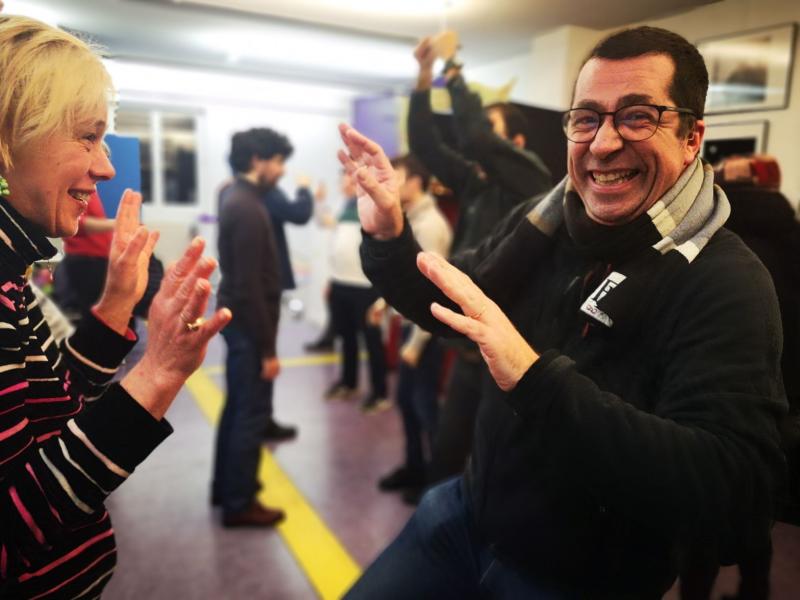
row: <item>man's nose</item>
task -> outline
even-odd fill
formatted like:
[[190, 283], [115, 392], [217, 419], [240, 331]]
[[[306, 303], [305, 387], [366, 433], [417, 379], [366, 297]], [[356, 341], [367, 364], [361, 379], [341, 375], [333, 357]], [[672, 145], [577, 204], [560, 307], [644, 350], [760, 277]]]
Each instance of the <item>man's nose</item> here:
[[621, 149], [624, 145], [624, 141], [614, 126], [612, 115], [605, 115], [600, 123], [596, 136], [590, 145], [590, 151], [596, 156], [603, 158]]

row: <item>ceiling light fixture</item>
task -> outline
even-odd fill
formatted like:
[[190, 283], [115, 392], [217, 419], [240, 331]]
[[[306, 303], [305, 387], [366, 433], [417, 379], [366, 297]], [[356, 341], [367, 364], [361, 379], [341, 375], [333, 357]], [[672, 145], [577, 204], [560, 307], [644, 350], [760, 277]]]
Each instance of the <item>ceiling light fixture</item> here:
[[422, 17], [439, 16], [445, 11], [458, 10], [473, 0], [321, 0], [325, 4], [353, 12], [360, 12], [385, 15], [409, 16]]

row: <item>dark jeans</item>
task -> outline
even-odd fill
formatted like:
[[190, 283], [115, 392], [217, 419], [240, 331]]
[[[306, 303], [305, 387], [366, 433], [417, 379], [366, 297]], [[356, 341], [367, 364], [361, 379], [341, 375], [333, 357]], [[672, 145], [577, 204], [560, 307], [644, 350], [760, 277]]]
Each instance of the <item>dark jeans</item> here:
[[474, 525], [468, 500], [462, 492], [462, 479], [458, 477], [435, 487], [425, 494], [417, 510], [396, 539], [385, 549], [345, 596], [345, 600], [469, 599], [476, 598], [542, 600], [556, 600], [559, 596], [532, 581], [498, 560], [487, 546], [480, 541]]
[[380, 397], [386, 397], [386, 363], [380, 328], [367, 324], [365, 317], [367, 309], [379, 297], [373, 288], [369, 288], [331, 283], [330, 302], [331, 315], [336, 333], [342, 337], [342, 358], [343, 368], [340, 382], [347, 386], [355, 389], [358, 385], [358, 333], [363, 334], [368, 354], [371, 391]]
[[212, 494], [221, 502], [224, 512], [240, 512], [251, 504], [260, 488], [257, 475], [264, 426], [271, 412], [273, 383], [260, 378], [261, 366], [260, 352], [246, 335], [232, 325], [228, 325], [222, 333], [227, 345], [226, 370], [227, 395], [217, 433], [213, 486]]
[[[436, 431], [439, 410], [438, 403], [438, 384], [443, 355], [443, 351], [437, 339], [432, 337], [426, 345], [416, 367], [411, 367], [401, 360], [398, 374], [396, 396], [397, 404], [402, 416], [406, 445], [405, 466], [412, 471], [423, 472], [425, 468], [425, 456], [424, 445], [428, 446], [428, 453], [432, 452], [433, 442]], [[404, 339], [408, 338], [411, 329], [409, 325], [404, 332]]]

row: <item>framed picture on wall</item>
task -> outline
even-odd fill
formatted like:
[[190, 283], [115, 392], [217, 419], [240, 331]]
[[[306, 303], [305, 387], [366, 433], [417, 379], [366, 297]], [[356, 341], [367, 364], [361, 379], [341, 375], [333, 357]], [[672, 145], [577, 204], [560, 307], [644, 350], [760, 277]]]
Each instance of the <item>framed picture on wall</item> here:
[[796, 23], [790, 23], [722, 37], [702, 40], [696, 45], [704, 58], [708, 69], [710, 82], [705, 113], [711, 115], [725, 113], [782, 109], [788, 106], [796, 31]]
[[701, 156], [711, 164], [715, 164], [724, 158], [734, 155], [744, 155], [765, 153], [767, 147], [768, 121], [764, 120], [732, 123], [714, 123], [706, 125], [706, 132], [701, 152]]

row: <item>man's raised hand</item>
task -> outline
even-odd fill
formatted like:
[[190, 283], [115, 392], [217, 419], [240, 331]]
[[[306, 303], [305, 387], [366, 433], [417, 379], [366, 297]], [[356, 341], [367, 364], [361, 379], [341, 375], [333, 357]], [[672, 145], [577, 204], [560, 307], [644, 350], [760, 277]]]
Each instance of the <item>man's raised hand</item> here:
[[398, 237], [403, 229], [403, 217], [401, 209], [397, 176], [382, 148], [375, 142], [367, 138], [349, 125], [341, 124], [339, 128], [340, 134], [347, 151], [339, 149], [338, 158], [348, 174], [354, 179], [357, 188], [358, 210], [361, 225], [364, 230], [378, 239], [386, 240]]

